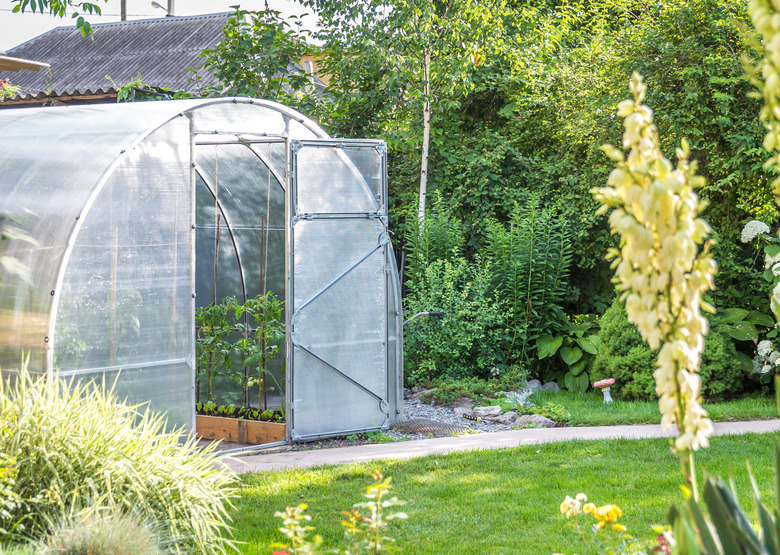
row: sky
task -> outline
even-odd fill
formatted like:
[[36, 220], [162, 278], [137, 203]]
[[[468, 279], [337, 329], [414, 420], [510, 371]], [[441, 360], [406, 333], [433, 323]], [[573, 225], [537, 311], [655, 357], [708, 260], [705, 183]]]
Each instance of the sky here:
[[[51, 29], [62, 26], [74, 26], [75, 22], [68, 16], [61, 18], [27, 11], [23, 13], [12, 13], [12, 0], [0, 0], [0, 51], [6, 51], [27, 41]], [[217, 13], [234, 11], [230, 6], [240, 4], [242, 9], [253, 11], [265, 9], [265, 0], [175, 0], [174, 14], [180, 16]], [[164, 17], [166, 10], [153, 7], [152, 0], [127, 0], [127, 9], [128, 19], [146, 19]], [[87, 17], [91, 24], [120, 21], [120, 0], [92, 0], [101, 5], [103, 15]], [[269, 8], [280, 12], [284, 15], [302, 15], [307, 10], [292, 0], [268, 0]], [[314, 28], [315, 18], [312, 14], [304, 19], [308, 28]], [[159, 4], [167, 7], [167, 0], [157, 0]]]

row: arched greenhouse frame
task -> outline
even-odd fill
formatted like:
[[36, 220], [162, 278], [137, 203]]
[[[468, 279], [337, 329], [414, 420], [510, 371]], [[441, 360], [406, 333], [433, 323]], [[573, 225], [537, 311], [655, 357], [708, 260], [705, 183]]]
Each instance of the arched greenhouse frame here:
[[388, 227], [386, 146], [378, 140], [333, 140], [314, 122], [282, 105], [254, 99], [228, 98], [0, 110], [0, 367], [4, 375], [15, 375], [29, 356], [29, 370], [52, 377], [88, 379], [114, 384], [120, 397], [166, 413], [171, 425], [191, 430], [195, 428], [196, 376], [195, 310], [233, 296], [240, 303], [271, 290], [284, 300], [285, 343], [269, 366], [269, 376], [279, 383], [240, 401], [284, 406], [287, 417], [285, 441], [299, 441], [384, 428], [399, 420], [402, 410], [402, 324], [399, 280]]

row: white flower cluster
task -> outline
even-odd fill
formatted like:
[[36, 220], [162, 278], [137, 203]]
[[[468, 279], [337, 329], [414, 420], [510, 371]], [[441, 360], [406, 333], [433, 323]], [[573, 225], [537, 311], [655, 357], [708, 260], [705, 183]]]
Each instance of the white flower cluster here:
[[741, 233], [741, 242], [746, 243], [751, 242], [756, 236], [763, 234], [767, 234], [770, 232], [770, 228], [763, 222], [756, 220], [750, 220], [744, 227]]
[[587, 502], [587, 496], [583, 493], [578, 493], [574, 499], [567, 495], [561, 504], [560, 508], [561, 512], [568, 518], [579, 515], [583, 504]]
[[761, 340], [757, 346], [757, 354], [753, 360], [753, 369], [754, 373], [766, 374], [770, 373], [773, 369], [780, 369], [780, 351], [774, 350], [772, 343], [768, 340]]
[[[764, 55], [760, 68], [764, 83], [761, 87], [764, 104], [760, 114], [760, 118], [765, 124], [768, 130], [762, 146], [773, 155], [766, 163], [771, 166], [780, 167], [780, 3], [776, 0], [751, 0], [748, 9], [753, 23], [758, 33], [763, 37]], [[776, 201], [780, 201], [780, 176], [773, 181], [773, 187]]]
[[699, 254], [697, 246], [703, 243], [711, 228], [698, 216], [703, 207], [693, 189], [705, 181], [694, 174], [695, 168], [687, 162], [689, 150], [685, 140], [677, 151], [679, 165], [676, 170], [660, 151], [657, 129], [654, 125], [652, 111], [643, 104], [645, 89], [641, 76], [635, 73], [629, 85], [635, 99], [622, 101], [618, 106], [618, 115], [625, 118], [623, 143], [630, 151], [625, 161], [621, 151], [608, 145], [601, 148], [618, 164], [608, 178], [607, 187], [591, 190], [595, 198], [603, 203], [598, 213], [614, 208], [609, 219], [612, 232], [621, 234], [620, 249], [609, 249], [608, 258], [614, 259], [612, 267], [617, 269], [615, 280], [625, 302], [628, 319], [636, 325], [645, 341], [654, 349], [662, 345], [654, 374], [663, 426], [677, 425], [680, 435], [674, 444], [679, 451], [686, 452], [707, 446], [713, 425], [699, 404], [700, 378], [697, 372], [708, 324], [699, 308], [713, 309], [701, 298], [706, 291], [713, 288], [716, 265], [708, 250], [708, 244]]

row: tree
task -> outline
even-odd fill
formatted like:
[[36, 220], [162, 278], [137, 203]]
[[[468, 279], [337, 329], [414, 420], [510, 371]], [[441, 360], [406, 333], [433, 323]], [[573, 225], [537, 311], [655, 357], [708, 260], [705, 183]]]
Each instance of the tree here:
[[[14, 13], [25, 12], [28, 8], [34, 13], [42, 13], [47, 12], [52, 15], [63, 18], [70, 12], [71, 18], [76, 19], [76, 27], [81, 30], [84, 36], [91, 34], [92, 30], [90, 23], [85, 19], [82, 14], [90, 14], [101, 15], [101, 8], [98, 3], [85, 1], [80, 2], [72, 0], [10, 0], [14, 6], [12, 10]], [[109, 0], [102, 0], [106, 2]]]
[[[202, 55], [206, 61], [194, 71], [204, 68], [212, 71], [217, 82], [205, 84], [202, 94], [257, 97], [280, 102], [293, 106], [304, 112], [312, 112], [314, 99], [311, 77], [296, 64], [305, 56], [314, 52], [315, 48], [306, 43], [306, 33], [300, 29], [294, 29], [289, 22], [281, 17], [279, 12], [270, 10], [253, 12], [237, 8], [225, 24], [223, 40], [213, 48], [205, 50]], [[295, 22], [297, 16], [289, 16]]]
[[[307, 0], [303, 4], [317, 11], [322, 29], [314, 35], [323, 42], [323, 71], [331, 76], [331, 106], [342, 108], [357, 108], [356, 117], [348, 127], [349, 133], [383, 120], [390, 125], [383, 130], [392, 143], [406, 143], [420, 149], [418, 218], [424, 219], [426, 199], [433, 110], [445, 108], [474, 87], [470, 77], [473, 68], [483, 63], [486, 58], [503, 53], [506, 30], [504, 18], [511, 13], [503, 0]], [[346, 114], [343, 110], [334, 109], [336, 119]]]

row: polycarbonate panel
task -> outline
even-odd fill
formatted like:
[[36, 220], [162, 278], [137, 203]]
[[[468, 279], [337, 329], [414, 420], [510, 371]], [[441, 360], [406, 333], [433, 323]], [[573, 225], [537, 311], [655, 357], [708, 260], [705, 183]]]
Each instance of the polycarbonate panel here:
[[5, 265], [0, 265], [0, 334], [0, 368], [7, 370], [18, 368], [22, 353], [31, 353], [30, 370], [44, 371], [52, 295], [68, 239], [91, 193], [122, 149], [127, 147], [158, 118], [160, 110], [136, 109], [113, 106], [0, 110], [0, 217], [0, 229], [12, 227], [24, 231], [30, 239], [16, 239], [0, 243], [1, 256], [12, 262], [18, 273], [10, 273]]
[[163, 406], [167, 418], [168, 430], [183, 428], [186, 434], [192, 429], [192, 385], [189, 364], [182, 363], [86, 374], [77, 376], [78, 381], [92, 380], [96, 383], [108, 387], [113, 386], [117, 399], [131, 405], [141, 405], [140, 410], [148, 407], [158, 413]]
[[281, 178], [282, 186], [285, 179], [286, 173], [286, 146], [282, 141], [275, 143], [258, 143], [251, 145], [252, 150], [256, 152], [263, 160], [269, 163], [274, 173]]
[[193, 120], [196, 133], [242, 133], [280, 136], [284, 133], [286, 126], [285, 118], [278, 110], [258, 104], [243, 102], [228, 102], [224, 103], [217, 103], [202, 107], [195, 111]]
[[371, 148], [335, 148], [294, 141], [293, 146], [296, 169], [296, 211], [297, 215], [332, 213], [337, 214], [376, 213], [383, 207], [382, 188], [384, 167], [382, 150]]
[[[153, 410], [185, 414], [192, 410], [193, 402], [191, 382], [193, 369], [191, 255], [192, 244], [189, 123], [186, 117], [173, 120], [152, 134], [125, 155], [81, 220], [81, 225], [65, 273], [57, 315], [54, 342], [54, 367], [57, 372], [100, 375], [102, 371], [120, 371], [117, 386], [132, 391], [139, 384], [120, 370], [148, 365], [144, 375], [170, 374], [158, 377], [158, 387], [145, 390], [140, 398], [133, 392], [135, 401], [149, 401]], [[160, 387], [161, 383], [190, 384], [183, 393], [168, 391]], [[182, 399], [180, 406], [171, 406], [171, 399]]]
[[[295, 252], [302, 255], [296, 258], [294, 281], [295, 285], [295, 307], [302, 307], [293, 314], [293, 341], [303, 346], [383, 398], [386, 392], [385, 352], [386, 330], [384, 248], [377, 249], [377, 237], [383, 232], [383, 225], [377, 221], [336, 220], [301, 221], [295, 227]], [[333, 257], [327, 245], [345, 245], [338, 257]], [[332, 278], [349, 271], [336, 285], [326, 289]], [[313, 266], [321, 268], [316, 279], [311, 279]], [[375, 251], [368, 258], [357, 264], [370, 251]], [[321, 292], [309, 305], [302, 305]], [[297, 263], [304, 258], [308, 263]]]

